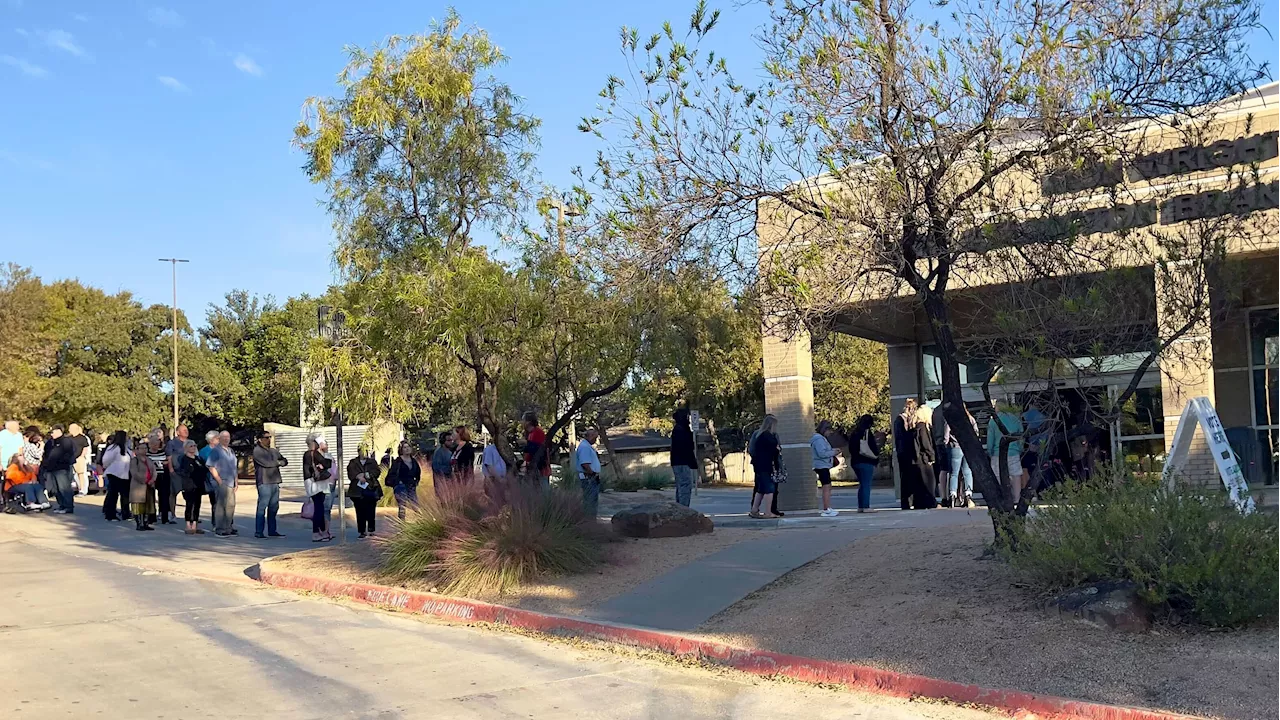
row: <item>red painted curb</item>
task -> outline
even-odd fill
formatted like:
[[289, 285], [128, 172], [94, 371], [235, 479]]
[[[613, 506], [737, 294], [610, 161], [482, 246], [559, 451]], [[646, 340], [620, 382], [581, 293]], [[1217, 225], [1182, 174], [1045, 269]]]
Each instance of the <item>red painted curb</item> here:
[[589, 638], [696, 659], [761, 676], [781, 676], [812, 683], [835, 684], [865, 692], [901, 697], [922, 697], [987, 706], [1030, 720], [1036, 718], [1059, 720], [1196, 720], [1193, 716], [1136, 708], [1108, 705], [1011, 690], [995, 689], [846, 663], [740, 648], [680, 634], [539, 613], [476, 601], [390, 587], [328, 580], [268, 569], [260, 565], [259, 581], [272, 586], [350, 598], [360, 602], [457, 621], [500, 624], [554, 635]]

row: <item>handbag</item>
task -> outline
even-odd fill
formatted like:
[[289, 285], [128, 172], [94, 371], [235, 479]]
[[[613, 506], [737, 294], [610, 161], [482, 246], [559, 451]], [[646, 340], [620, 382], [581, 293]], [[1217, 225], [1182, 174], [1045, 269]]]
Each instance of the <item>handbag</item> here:
[[302, 506], [301, 513], [301, 517], [308, 520], [313, 519], [315, 510], [314, 502], [311, 498], [307, 498]]
[[878, 456], [872, 451], [867, 435], [865, 435], [860, 439], [859, 448], [859, 453], [862, 458], [867, 459], [874, 459]]
[[778, 465], [772, 472], [771, 479], [775, 484], [779, 484], [786, 483], [788, 479], [785, 468], [782, 464], [780, 458]]

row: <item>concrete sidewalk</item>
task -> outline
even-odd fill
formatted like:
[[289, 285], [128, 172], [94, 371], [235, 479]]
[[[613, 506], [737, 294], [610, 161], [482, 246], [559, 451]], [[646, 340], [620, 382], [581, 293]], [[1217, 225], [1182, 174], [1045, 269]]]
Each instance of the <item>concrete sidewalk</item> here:
[[860, 538], [895, 529], [937, 527], [949, 525], [989, 522], [984, 507], [970, 510], [889, 511], [853, 516], [850, 522], [832, 523], [829, 528], [791, 530], [765, 538], [745, 541], [668, 572], [585, 613], [584, 617], [663, 630], [692, 631], [718, 613], [790, 571]]

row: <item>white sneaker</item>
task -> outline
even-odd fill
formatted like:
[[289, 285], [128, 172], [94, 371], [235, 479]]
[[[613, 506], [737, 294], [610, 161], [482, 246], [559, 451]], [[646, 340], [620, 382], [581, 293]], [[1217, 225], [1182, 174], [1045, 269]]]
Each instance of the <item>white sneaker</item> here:
[[838, 516], [838, 511], [834, 509], [829, 509], [821, 511], [820, 515], [823, 517], [834, 517]]

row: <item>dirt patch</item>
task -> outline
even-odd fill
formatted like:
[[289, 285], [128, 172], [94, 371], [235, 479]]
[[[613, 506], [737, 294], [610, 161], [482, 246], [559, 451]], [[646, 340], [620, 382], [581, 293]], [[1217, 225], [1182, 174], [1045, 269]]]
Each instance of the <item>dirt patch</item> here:
[[992, 687], [1008, 688], [1115, 704], [1144, 706], [1230, 718], [1277, 717], [1277, 630], [1273, 628], [1211, 633], [1161, 627], [1146, 635], [1121, 635], [1072, 620], [1049, 617], [1040, 608], [1043, 599], [1019, 587], [1013, 571], [999, 559], [982, 557], [990, 536], [990, 527], [973, 525], [920, 530], [895, 530], [853, 543], [790, 573], [712, 618], [698, 630], [735, 645], [844, 661]]
[[[572, 616], [577, 615], [670, 570], [743, 541], [769, 537], [780, 531], [742, 528], [722, 528], [710, 534], [679, 538], [645, 539], [624, 539], [606, 546], [607, 561], [594, 572], [549, 579], [545, 582], [524, 586], [500, 595], [479, 596], [480, 600], [541, 612]], [[355, 582], [386, 584], [375, 572], [380, 559], [375, 545], [362, 541], [342, 546], [330, 546], [281, 556], [270, 561], [273, 569], [324, 578]], [[408, 589], [433, 592], [438, 590], [428, 582], [409, 582], [402, 585]]]

